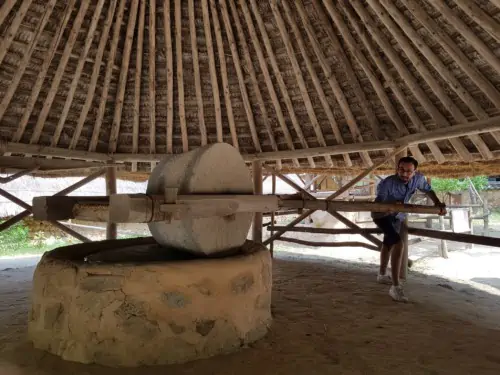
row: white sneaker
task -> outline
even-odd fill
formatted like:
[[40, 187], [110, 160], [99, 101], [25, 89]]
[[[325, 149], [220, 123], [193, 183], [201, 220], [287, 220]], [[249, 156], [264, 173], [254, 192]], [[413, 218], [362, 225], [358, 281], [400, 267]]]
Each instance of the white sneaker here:
[[392, 279], [390, 275], [384, 275], [378, 274], [377, 277], [377, 282], [381, 284], [393, 285], [392, 284]]
[[393, 298], [393, 300], [400, 302], [408, 302], [408, 298], [406, 297], [404, 293], [403, 288], [401, 285], [397, 286], [392, 285], [389, 291], [389, 295]]

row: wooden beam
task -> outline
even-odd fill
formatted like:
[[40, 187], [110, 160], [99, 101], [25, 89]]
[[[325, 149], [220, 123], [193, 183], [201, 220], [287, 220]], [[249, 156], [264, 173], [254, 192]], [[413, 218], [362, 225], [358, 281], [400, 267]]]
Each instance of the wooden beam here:
[[189, 148], [187, 133], [185, 106], [184, 99], [185, 101], [184, 89], [183, 62], [182, 39], [182, 0], [175, 0], [175, 38], [177, 70], [178, 100], [178, 109], [182, 140], [182, 146], [183, 152], [187, 152]]
[[[323, 1], [323, 2], [326, 7], [326, 12], [318, 0], [312, 0], [323, 29], [327, 34], [336, 54], [340, 59], [358, 100], [360, 105], [363, 110], [372, 129], [375, 139], [379, 139], [381, 134], [378, 121], [370, 106], [362, 87], [358, 80], [350, 62], [327, 16], [332, 8], [332, 3]], [[354, 139], [359, 142], [362, 141], [361, 134], [356, 122], [352, 123], [348, 122]], [[371, 160], [366, 160], [366, 154], [364, 157], [366, 166], [372, 164]]]
[[[406, 66], [396, 52], [394, 48], [378, 28], [366, 9], [360, 2], [360, 0], [352, 0], [351, 3], [362, 20], [369, 30], [371, 35], [375, 38], [391, 61], [393, 65], [397, 70], [415, 96], [434, 120], [437, 123], [444, 126], [449, 126], [449, 121], [439, 111], [422, 88], [415, 77], [411, 74]], [[464, 161], [470, 161], [472, 157], [460, 139], [450, 140], [450, 142]], [[375, 4], [376, 8], [380, 13], [381, 20], [391, 26], [391, 30], [397, 34], [397, 28], [394, 22], [381, 7], [380, 4]], [[406, 40], [395, 35], [406, 47], [410, 46]], [[411, 47], [404, 49], [410, 51], [414, 51]], [[418, 55], [415, 61], [419, 61]], [[431, 81], [434, 85], [432, 78]], [[373, 3], [373, 1], [368, 2]]]
[[470, 17], [481, 27], [495, 39], [500, 43], [500, 32], [499, 34], [500, 24], [496, 20], [491, 17], [485, 12], [473, 1], [455, 0], [458, 6]]
[[203, 100], [201, 84], [200, 69], [198, 53], [197, 39], [196, 28], [196, 18], [194, 4], [194, 0], [188, 0], [189, 23], [190, 27], [190, 37], [193, 61], [194, 75], [195, 87], [197, 104], [198, 114], [198, 118], [201, 140], [201, 146], [207, 145], [207, 135], [204, 114]]
[[12, 1], [4, 1], [0, 9], [0, 25], [2, 25], [4, 23], [5, 19], [8, 15], [16, 3], [16, 1], [14, 0], [10, 0]]
[[[321, 234], [330, 234], [334, 235], [351, 234], [378, 234], [382, 233], [382, 230], [378, 228], [361, 228], [357, 229], [347, 228], [328, 228], [306, 227], [295, 227], [286, 230], [292, 232], [310, 233]], [[269, 231], [280, 230], [285, 228], [285, 226], [270, 226], [266, 229]]]
[[30, 141], [31, 145], [38, 142], [52, 105], [63, 77], [65, 69], [69, 60], [71, 52], [75, 43], [89, 5], [90, 3], [83, 1], [75, 19], [73, 20], [71, 30], [68, 39], [65, 43], [65, 48], [51, 82], [50, 88], [44, 102], [41, 110], [37, 118]]
[[156, 154], [156, 66], [155, 62], [156, 58], [156, 0], [149, 0], [149, 22], [148, 35], [149, 39], [148, 64], [148, 77], [149, 99], [148, 103], [149, 111], [149, 128], [150, 154]]
[[[330, 14], [340, 32], [352, 53], [364, 71], [388, 115], [397, 130], [393, 135], [388, 134], [391, 139], [393, 139], [401, 135], [409, 134], [409, 132], [387, 94], [382, 84], [373, 70], [370, 63], [355, 40], [339, 11], [332, 6]], [[419, 162], [425, 161], [425, 158], [417, 146], [412, 146], [412, 153]]]
[[5, 56], [14, 38], [17, 34], [19, 28], [26, 15], [31, 4], [33, 0], [23, 0], [20, 7], [16, 10], [15, 15], [12, 21], [8, 27], [4, 32], [4, 36], [0, 42], [0, 64], [2, 63]]
[[90, 24], [83, 48], [78, 60], [77, 66], [72, 78], [70, 86], [64, 104], [62, 112], [59, 116], [59, 120], [51, 140], [51, 146], [57, 146], [58, 143], [73, 101], [74, 96], [76, 92], [89, 50], [92, 45], [95, 34], [105, 0], [99, 0], [94, 11], [93, 12]]
[[236, 132], [236, 128], [231, 100], [231, 94], [229, 90], [229, 86], [228, 77], [226, 57], [222, 37], [221, 28], [217, 12], [217, 7], [214, 0], [210, 0], [210, 8], [212, 16], [212, 20], [215, 33], [219, 59], [220, 69], [220, 75], [222, 79], [222, 85], [225, 101], [228, 122], [233, 146], [239, 150], [239, 141]]
[[[23, 55], [19, 63], [19, 66], [14, 75], [0, 103], [0, 120], [2, 119], [19, 84], [23, 75], [27, 68], [33, 52], [38, 43], [47, 23], [50, 18], [57, 0], [51, 0], [46, 4], [44, 13], [39, 22], [35, 27], [35, 31], [28, 46]], [[2, 7], [6, 9], [9, 7], [4, 3]], [[9, 3], [14, 4], [14, 0]]]
[[[384, 0], [380, 0], [387, 11], [396, 21], [399, 26], [424, 56], [431, 64], [434, 70], [438, 72], [448, 84], [458, 95], [472, 110], [479, 119], [483, 119], [488, 117], [483, 109], [462, 85], [458, 79], [452, 74], [437, 55], [433, 52], [420, 35], [415, 31], [406, 18], [394, 5], [392, 1]], [[401, 34], [395, 39], [398, 39], [403, 48], [408, 54], [413, 63], [436, 94], [457, 122], [462, 123], [468, 122], [466, 116], [461, 112], [459, 108], [447, 94], [443, 87], [435, 80], [430, 70], [426, 68], [415, 59], [419, 57], [413, 50], [411, 46]], [[481, 137], [477, 135], [469, 136], [469, 137], [483, 157], [487, 160], [491, 160], [493, 155]]]
[[[237, 32], [239, 39], [240, 46], [242, 50], [245, 63], [244, 66], [249, 74], [254, 93], [261, 113], [260, 117], [268, 134], [269, 140], [273, 149], [277, 151], [278, 149], [271, 124], [269, 120], [269, 116], [267, 110], [259, 85], [252, 58], [246, 41], [246, 37], [239, 18], [238, 12], [234, 3], [234, 0], [228, 0], [230, 6], [233, 19], [233, 23], [236, 27]], [[220, 4], [226, 28], [231, 27], [231, 23], [227, 6], [226, 0], [221, 0]], [[292, 150], [294, 150], [293, 140], [285, 125], [283, 129], [283, 133], [288, 146]], [[292, 159], [295, 166], [300, 166], [298, 159]]]
[[110, 132], [108, 147], [108, 151], [112, 153], [116, 152], [122, 117], [122, 111], [124, 103], [125, 92], [129, 70], [129, 66], [133, 41], [134, 32], [138, 13], [138, 0], [132, 0], [129, 10], [129, 16], [125, 38], [125, 41], [123, 49], [122, 61], [118, 83], [116, 98], [114, 104], [114, 110], [113, 121]]
[[[282, 1], [282, 5], [285, 11], [285, 15], [287, 19], [292, 31], [294, 34], [300, 51], [306, 64], [306, 66], [323, 108], [326, 114], [333, 133], [338, 144], [343, 144], [344, 142], [339, 126], [336, 120], [327, 97], [322, 87], [322, 84], [313, 66], [312, 61], [307, 52], [307, 47], [289, 6], [287, 1]], [[343, 155], [344, 160], [347, 167], [352, 167], [352, 162], [348, 154]]]
[[468, 243], [486, 246], [496, 247], [500, 247], [500, 242], [498, 238], [477, 235], [461, 233], [447, 232], [428, 229], [408, 227], [408, 233], [414, 235], [438, 239], [453, 241], [457, 242]]
[[173, 50], [171, 30], [171, 7], [170, 0], [164, 0], [163, 6], [164, 26], [164, 33], [166, 53], [167, 86], [167, 117], [166, 138], [167, 154], [173, 153], [173, 117], [174, 111], [173, 96], [174, 98], [173, 83], [174, 79], [173, 74]]
[[71, 0], [67, 5], [64, 16], [56, 34], [52, 39], [39, 72], [37, 72], [37, 78], [35, 82], [32, 86], [32, 90], [29, 98], [23, 111], [23, 115], [19, 122], [17, 130], [12, 139], [13, 142], [17, 142], [21, 140], [26, 128], [32, 112], [39, 95], [47, 74], [50, 65], [57, 49], [59, 43], [65, 30], [72, 13], [76, 0]]
[[[226, 4], [220, 0], [218, 6], [221, 10], [224, 26], [225, 24], [226, 34], [230, 48], [234, 66], [236, 71], [239, 87], [242, 98], [243, 104], [246, 114], [250, 131], [255, 149], [258, 153], [262, 151], [252, 110], [245, 82], [245, 77], [244, 77], [239, 55], [232, 29], [232, 24], [229, 18]], [[270, 136], [271, 147], [275, 150], [277, 150], [277, 146], [271, 129], [267, 129]], [[214, 4], [214, 1], [210, 2]]]
[[207, 0], [202, 0], [203, 21], [204, 25], [205, 38], [209, 65], [211, 84], [215, 109], [215, 120], [217, 139], [219, 143], [223, 142], [223, 135], [222, 118], [220, 97], [217, 73], [215, 63], [214, 47], [212, 39], [211, 28], [211, 24], [209, 14], [209, 9]]
[[[142, 74], [144, 33], [146, 1], [141, 1], [139, 13], [137, 35], [136, 62], [134, 84], [134, 105], [132, 131], [132, 153], [137, 153], [138, 149], [140, 126], [140, 110], [141, 92]], [[132, 162], [131, 168], [133, 173], [137, 171], [137, 162]]]
[[93, 125], [93, 130], [88, 150], [91, 152], [95, 152], [99, 138], [106, 107], [112, 76], [116, 53], [118, 46], [121, 28], [124, 12], [126, 0], [121, 0], [119, 6], [113, 30], [113, 36], [108, 56], [102, 91], [95, 121]]
[[82, 169], [90, 169], [103, 167], [103, 163], [85, 162], [85, 161], [53, 159], [45, 159], [33, 157], [31, 158], [7, 156], [0, 156], [0, 169], [6, 171], [27, 170], [36, 168], [39, 173], [50, 171]]
[[495, 54], [477, 34], [459, 17], [457, 13], [450, 9], [445, 1], [432, 1], [430, 4], [439, 11], [446, 20], [464, 37], [475, 50], [479, 52], [483, 59], [499, 73], [500, 73], [500, 59]]
[[[377, 65], [383, 76], [385, 81], [389, 86], [400, 103], [408, 115], [415, 127], [421, 132], [426, 130], [424, 126], [407, 97], [393, 77], [387, 65], [378, 52], [371, 39], [367, 34], [366, 29], [362, 28], [360, 23], [355, 18], [354, 13], [349, 6], [344, 6], [342, 2], [340, 3], [349, 21], [354, 28], [355, 31], [368, 51], [370, 55]], [[441, 163], [445, 162], [445, 158], [441, 151], [435, 142], [426, 143], [434, 157], [437, 163], [441, 164]]]
[[15, 180], [31, 173], [37, 170], [38, 168], [39, 167], [35, 167], [33, 168], [24, 170], [11, 175], [6, 177], [0, 177], [0, 184], [5, 184]]
[[74, 149], [76, 148], [86, 119], [94, 98], [98, 80], [100, 77], [101, 64], [103, 59], [104, 53], [108, 39], [116, 8], [117, 0], [112, 0], [109, 7], [107, 17], [104, 24], [100, 41], [98, 46], [91, 78], [86, 95], [85, 102], [79, 116], [76, 128], [75, 129], [68, 149]]
[[[263, 189], [262, 176], [262, 163], [257, 161], [252, 163], [252, 168], [254, 188], [254, 194], [258, 195], [262, 193]], [[258, 243], [262, 243], [262, 213], [255, 213], [254, 216], [252, 230], [253, 228], [252, 240]]]
[[[291, 42], [291, 39], [284, 21], [278, 8], [276, 0], [272, 0], [270, 4], [280, 33], [287, 52], [288, 57], [292, 66], [305, 106], [311, 121], [311, 124], [315, 132], [319, 144], [326, 147], [326, 142], [308, 93], [304, 79]], [[333, 162], [329, 156], [324, 156], [325, 160], [328, 166], [333, 166]]]
[[[117, 189], [116, 168], [114, 167], [107, 167], [106, 170], [106, 196], [110, 196], [117, 193]], [[108, 222], [106, 232], [106, 239], [117, 239], [117, 223]]]
[[[305, 149], [309, 147], [306, 141], [295, 112], [294, 106], [292, 102], [279, 67], [266, 29], [255, 0], [249, 0], [264, 44], [273, 72], [275, 78], [289, 114], [290, 121], [303, 148]], [[240, 0], [240, 4], [247, 23], [252, 41], [256, 50], [257, 54], [268, 90], [272, 99], [281, 128], [286, 129], [286, 124], [280, 106], [278, 97], [273, 85], [270, 74], [267, 68], [265, 59], [253, 22], [251, 15], [245, 0]], [[308, 157], [308, 161], [311, 167], [315, 168], [315, 163], [312, 157]]]
[[277, 240], [286, 242], [295, 243], [307, 246], [320, 247], [361, 247], [376, 251], [380, 251], [378, 247], [361, 242], [356, 241], [338, 242], [327, 242], [309, 241], [292, 238], [282, 237]]

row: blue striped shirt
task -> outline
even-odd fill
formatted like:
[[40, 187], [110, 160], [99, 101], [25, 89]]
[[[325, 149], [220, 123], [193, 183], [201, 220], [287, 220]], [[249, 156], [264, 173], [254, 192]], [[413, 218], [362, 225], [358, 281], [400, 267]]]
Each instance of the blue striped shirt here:
[[[393, 202], [408, 203], [417, 190], [424, 192], [428, 192], [432, 190], [432, 188], [425, 178], [426, 177], [417, 171], [408, 183], [404, 183], [396, 174], [389, 176], [380, 182], [377, 187], [375, 202]], [[398, 213], [393, 215], [402, 220], [406, 217], [406, 213]], [[372, 218], [386, 216], [386, 214], [372, 212]]]

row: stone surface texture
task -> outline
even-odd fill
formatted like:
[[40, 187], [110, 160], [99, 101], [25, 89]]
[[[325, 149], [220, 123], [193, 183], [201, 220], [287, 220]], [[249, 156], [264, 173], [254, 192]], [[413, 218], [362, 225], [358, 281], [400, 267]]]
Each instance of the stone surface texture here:
[[36, 268], [33, 282], [32, 307], [29, 315], [28, 334], [35, 347], [59, 356], [66, 360], [87, 363], [96, 363], [111, 366], [133, 366], [180, 363], [235, 351], [265, 336], [271, 323], [270, 309], [272, 276], [270, 254], [265, 247], [252, 243], [254, 250], [249, 253], [218, 259], [201, 259], [172, 262], [93, 264], [62, 259], [46, 253]]
[[[253, 184], [249, 170], [238, 150], [226, 143], [217, 143], [195, 149], [186, 153], [166, 156], [153, 170], [148, 181], [147, 194], [163, 195], [165, 187], [172, 188], [178, 188], [178, 194], [253, 194]], [[171, 247], [199, 254], [214, 254], [242, 246], [246, 239], [254, 214], [242, 212], [228, 217], [193, 218], [179, 220], [173, 220], [169, 223], [165, 222], [154, 222], [147, 224], [154, 238], [165, 247]]]

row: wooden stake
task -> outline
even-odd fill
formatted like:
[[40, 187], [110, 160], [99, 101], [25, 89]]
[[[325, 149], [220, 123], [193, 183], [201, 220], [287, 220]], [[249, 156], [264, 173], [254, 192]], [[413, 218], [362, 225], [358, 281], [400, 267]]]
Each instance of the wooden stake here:
[[211, 32], [211, 26], [209, 14], [209, 9], [207, 0], [202, 0], [203, 21], [204, 25], [205, 36], [207, 51], [209, 66], [213, 96], [215, 109], [216, 131], [217, 135], [217, 142], [223, 142], [223, 136], [222, 119], [220, 97], [219, 88], [216, 69], [215, 62], [215, 57], [214, 53], [212, 37]]
[[[340, 3], [349, 21], [379, 69], [382, 73], [385, 81], [389, 86], [398, 100], [401, 104], [417, 129], [421, 132], [426, 131], [426, 129], [403, 91], [395, 80], [384, 60], [382, 59], [372, 41], [365, 30], [361, 28], [360, 23], [355, 19], [354, 14], [350, 7], [342, 5], [344, 3]], [[426, 143], [438, 164], [445, 163], [445, 158], [441, 151], [435, 142]]]
[[186, 121], [185, 106], [183, 68], [182, 34], [182, 4], [181, 0], [175, 0], [175, 32], [177, 71], [178, 99], [178, 106], [179, 120], [181, 129], [182, 145], [183, 152], [187, 152], [189, 150]]
[[191, 43], [193, 61], [194, 75], [196, 96], [198, 112], [198, 118], [201, 140], [201, 146], [207, 145], [207, 135], [204, 114], [203, 100], [202, 93], [199, 62], [197, 42], [196, 27], [196, 20], [194, 4], [194, 0], [189, 0], [188, 3], [189, 18]]
[[116, 20], [114, 24], [113, 37], [110, 50], [107, 59], [107, 63], [102, 92], [95, 122], [88, 150], [91, 152], [95, 151], [99, 138], [107, 101], [112, 76], [116, 53], [118, 45], [126, 0], [121, 0], [118, 11]]
[[84, 124], [93, 101], [94, 96], [100, 74], [101, 65], [108, 38], [116, 8], [117, 0], [112, 0], [110, 4], [107, 17], [104, 24], [100, 41], [98, 47], [93, 70], [86, 96], [85, 102], [81, 112], [68, 149], [73, 149], [77, 146]]
[[166, 132], [167, 154], [173, 153], [173, 112], [174, 114], [173, 99], [174, 94], [173, 87], [173, 49], [171, 31], [171, 9], [170, 0], [164, 0], [164, 35], [166, 47], [167, 84], [167, 125]]
[[[254, 194], [262, 194], [263, 189], [262, 178], [262, 162], [253, 162], [252, 167], [254, 187]], [[252, 237], [253, 241], [258, 243], [262, 243], [262, 224], [263, 220], [262, 217], [262, 213], [255, 213], [253, 223], [253, 233]]]
[[[141, 1], [139, 13], [137, 40], [136, 66], [134, 84], [134, 107], [132, 145], [132, 153], [138, 153], [139, 132], [140, 128], [140, 105], [141, 93], [142, 71], [142, 61], [144, 37], [145, 13], [146, 1]], [[132, 170], [133, 172], [137, 171], [137, 162], [132, 162]]]
[[[302, 146], [305, 150], [309, 147], [306, 141], [294, 110], [294, 106], [292, 102], [279, 67], [268, 35], [255, 0], [250, 0], [251, 6], [268, 55], [274, 75], [288, 111], [289, 117], [293, 127]], [[245, 0], [239, 0], [247, 23], [252, 41], [257, 52], [257, 56], [261, 65], [261, 70], [263, 71], [265, 80], [274, 105], [277, 116], [281, 126], [286, 126], [285, 120], [283, 116], [277, 95], [272, 82], [270, 74], [267, 68], [265, 58], [260, 45], [250, 12]], [[315, 163], [312, 157], [308, 157], [308, 161], [311, 167], [315, 168]]]
[[[276, 0], [271, 1], [271, 8], [277, 23], [278, 28], [287, 51], [287, 54], [290, 61], [305, 105], [317, 138], [319, 144], [326, 147], [326, 142], [325, 140], [315, 112], [304, 81], [291, 41], [291, 39], [284, 21], [280, 13]], [[328, 166], [333, 166], [333, 162], [329, 156], [325, 156], [325, 160]]]
[[112, 153], [116, 152], [122, 117], [122, 108], [123, 110], [125, 92], [129, 68], [134, 31], [138, 12], [138, 0], [132, 0], [130, 8], [124, 47], [122, 61], [118, 83], [118, 87], [114, 107], [114, 113], [113, 122], [111, 127], [108, 147], [108, 151]]
[[79, 57], [78, 63], [72, 79], [62, 112], [59, 116], [59, 120], [51, 140], [51, 146], [56, 146], [58, 143], [73, 101], [74, 96], [83, 70], [88, 53], [92, 44], [97, 26], [103, 7], [105, 0], [99, 0], [93, 13], [83, 49]]
[[[107, 197], [117, 193], [116, 167], [108, 167], [106, 170], [106, 191]], [[117, 224], [112, 222], [107, 222], [106, 239], [117, 239]]]

